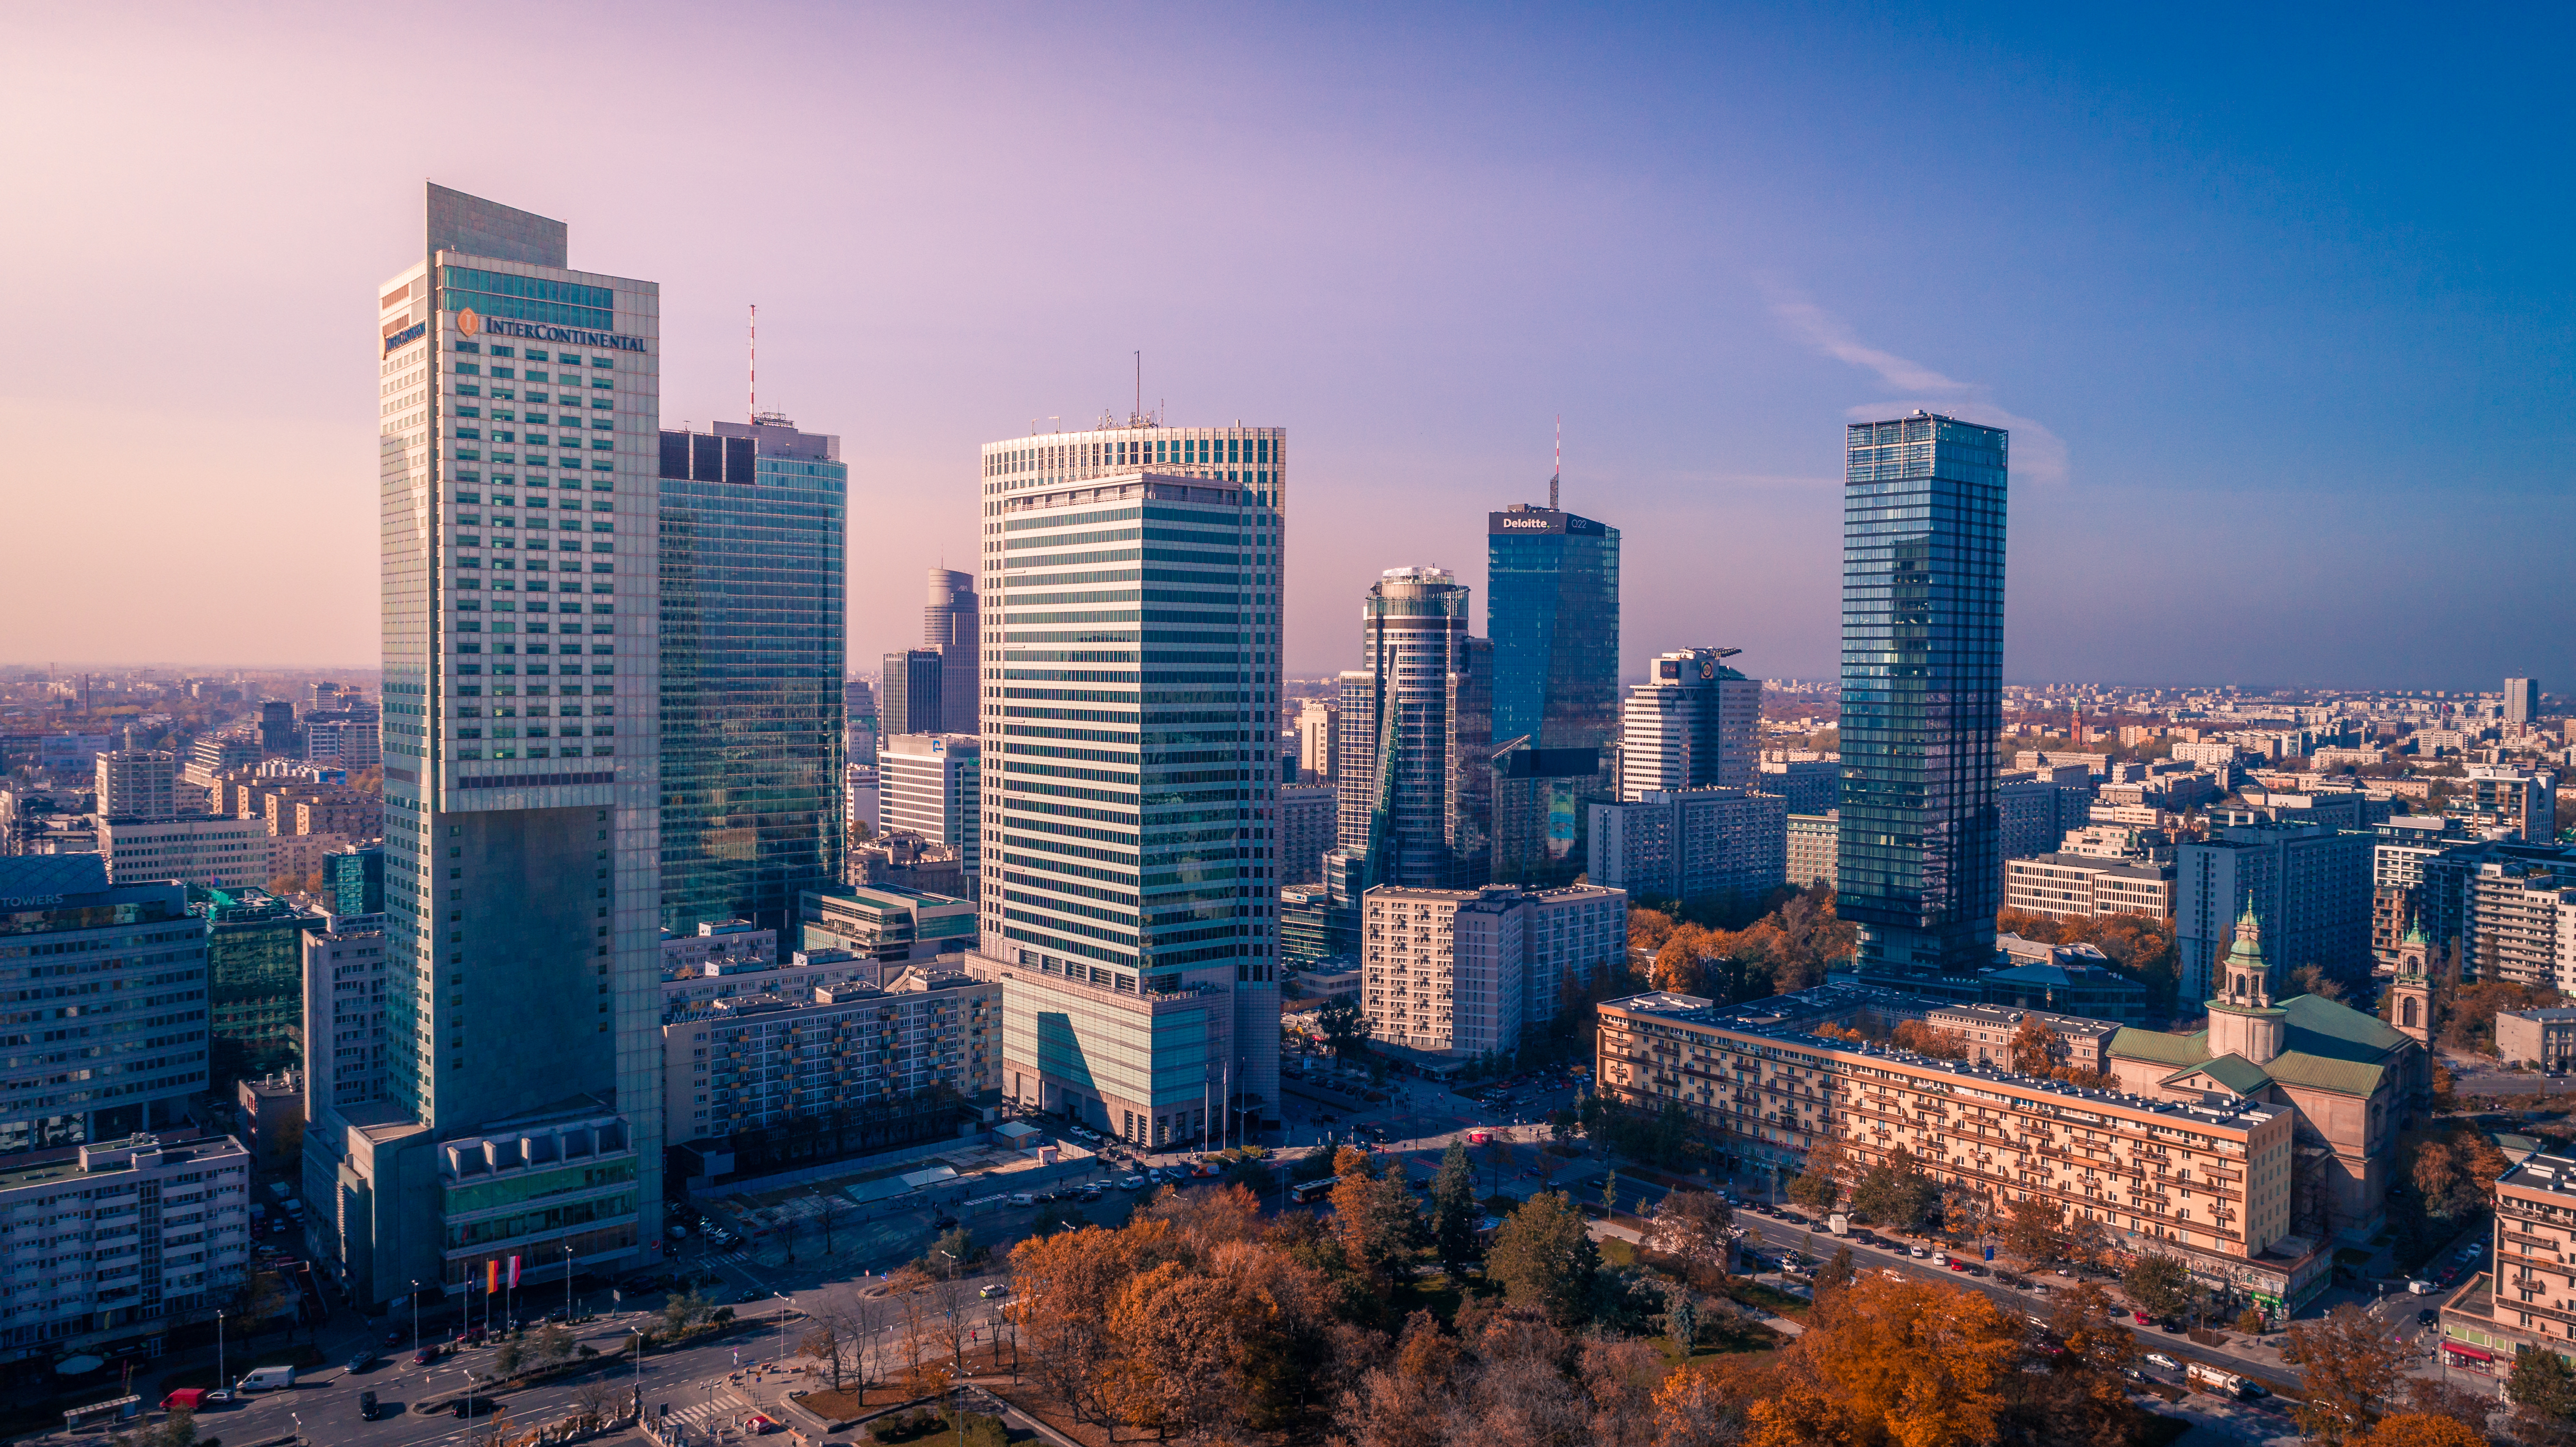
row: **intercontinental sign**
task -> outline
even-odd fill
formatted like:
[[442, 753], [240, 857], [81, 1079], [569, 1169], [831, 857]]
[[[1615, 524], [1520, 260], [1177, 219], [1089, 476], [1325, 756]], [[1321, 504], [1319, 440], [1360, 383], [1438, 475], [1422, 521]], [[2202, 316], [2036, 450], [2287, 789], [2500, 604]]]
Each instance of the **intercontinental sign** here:
[[471, 337], [483, 333], [531, 340], [639, 352], [647, 350], [642, 339], [605, 332], [485, 316], [468, 307], [455, 314], [459, 335]]

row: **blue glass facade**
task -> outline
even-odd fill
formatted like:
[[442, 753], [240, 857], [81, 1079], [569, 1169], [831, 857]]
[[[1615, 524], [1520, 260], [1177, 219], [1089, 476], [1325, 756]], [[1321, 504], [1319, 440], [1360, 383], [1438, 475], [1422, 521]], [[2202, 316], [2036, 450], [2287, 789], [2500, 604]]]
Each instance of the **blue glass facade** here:
[[1497, 744], [1527, 735], [1536, 749], [1605, 749], [1618, 730], [1619, 582], [1620, 532], [1615, 528], [1562, 511], [1522, 507], [1489, 515], [1488, 630], [1494, 648], [1493, 737]]
[[1490, 792], [1490, 878], [1494, 881], [1546, 886], [1571, 882], [1584, 866], [1587, 850], [1584, 800], [1605, 794], [1603, 767], [1619, 726], [1619, 530], [1560, 510], [1523, 505], [1489, 515], [1488, 620], [1492, 646], [1492, 741], [1522, 745], [1495, 760]]
[[1919, 413], [1848, 428], [1840, 736], [1842, 787], [1838, 869], [1838, 912], [1863, 926], [1862, 965], [1876, 971], [1962, 974], [1991, 965], [2002, 874], [1994, 747], [2000, 727], [2008, 451], [2005, 431]]
[[839, 787], [844, 748], [846, 464], [837, 460], [837, 440], [765, 418], [754, 424], [718, 424], [713, 438], [665, 431], [660, 489], [661, 785], [662, 926], [685, 934], [701, 923], [741, 919], [784, 931], [793, 929], [800, 891], [836, 881], [843, 847]]

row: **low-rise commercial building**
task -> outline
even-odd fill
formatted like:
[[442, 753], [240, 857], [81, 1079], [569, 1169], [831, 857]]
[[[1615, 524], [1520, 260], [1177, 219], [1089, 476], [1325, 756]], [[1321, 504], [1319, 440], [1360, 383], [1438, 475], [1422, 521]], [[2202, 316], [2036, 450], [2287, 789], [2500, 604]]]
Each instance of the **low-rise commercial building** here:
[[973, 899], [883, 885], [821, 887], [804, 891], [800, 900], [801, 944], [807, 950], [844, 949], [858, 956], [885, 964], [932, 960], [941, 954], [950, 955], [946, 968], [956, 968], [956, 956], [974, 943], [977, 931], [976, 906]]
[[2171, 864], [2061, 852], [2006, 860], [2005, 908], [2053, 918], [2087, 918], [2132, 913], [2160, 920], [2172, 919], [2176, 872]]
[[2576, 1060], [2576, 1007], [2549, 1007], [2497, 1012], [2495, 1023], [2495, 1040], [2500, 1058], [2507, 1063], [2526, 1064], [2549, 1071], [2562, 1071]]

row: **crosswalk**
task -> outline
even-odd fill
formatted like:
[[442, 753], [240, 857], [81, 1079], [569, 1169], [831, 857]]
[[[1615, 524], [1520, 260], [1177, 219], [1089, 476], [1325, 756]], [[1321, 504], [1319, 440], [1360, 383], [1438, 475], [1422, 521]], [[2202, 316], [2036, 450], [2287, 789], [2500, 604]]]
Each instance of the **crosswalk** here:
[[751, 1404], [739, 1394], [729, 1389], [710, 1400], [686, 1406], [674, 1406], [668, 1416], [692, 1427], [702, 1427], [714, 1422], [729, 1420], [749, 1409]]

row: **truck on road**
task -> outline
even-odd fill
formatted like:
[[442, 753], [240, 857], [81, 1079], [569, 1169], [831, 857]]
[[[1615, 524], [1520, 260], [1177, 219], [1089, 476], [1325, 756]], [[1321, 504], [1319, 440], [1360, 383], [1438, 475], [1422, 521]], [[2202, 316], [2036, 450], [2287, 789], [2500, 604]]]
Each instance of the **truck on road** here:
[[2210, 1364], [2195, 1361], [2188, 1364], [2185, 1369], [2186, 1382], [2193, 1388], [2240, 1400], [2255, 1394], [2251, 1384], [2245, 1376]]

